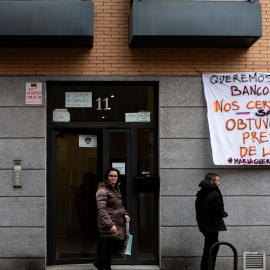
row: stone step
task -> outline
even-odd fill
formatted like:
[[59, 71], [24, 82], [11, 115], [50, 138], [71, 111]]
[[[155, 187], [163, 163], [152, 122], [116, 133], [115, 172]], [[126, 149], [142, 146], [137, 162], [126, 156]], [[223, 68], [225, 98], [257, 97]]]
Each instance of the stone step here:
[[[96, 268], [92, 265], [94, 264], [71, 264], [67, 265], [61, 265], [47, 266], [46, 270], [96, 270]], [[113, 265], [111, 266], [112, 270], [160, 270], [160, 267], [155, 265]]]

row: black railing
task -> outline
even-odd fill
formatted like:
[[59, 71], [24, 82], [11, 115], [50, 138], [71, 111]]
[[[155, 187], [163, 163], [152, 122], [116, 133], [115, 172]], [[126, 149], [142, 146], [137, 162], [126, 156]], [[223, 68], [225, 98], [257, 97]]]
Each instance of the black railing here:
[[214, 251], [217, 247], [221, 245], [225, 245], [230, 246], [234, 253], [234, 270], [237, 270], [238, 266], [238, 254], [236, 249], [231, 243], [227, 242], [218, 242], [212, 246], [209, 252], [208, 259], [208, 270], [212, 270], [212, 256]]

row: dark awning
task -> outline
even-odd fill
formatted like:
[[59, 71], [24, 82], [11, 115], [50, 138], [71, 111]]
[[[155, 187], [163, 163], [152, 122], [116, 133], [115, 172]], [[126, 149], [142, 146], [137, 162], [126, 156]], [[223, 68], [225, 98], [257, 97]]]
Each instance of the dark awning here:
[[203, 1], [184, 2], [172, 1], [134, 1], [132, 5], [129, 21], [129, 47], [194, 47], [201, 48], [199, 47], [244, 48], [248, 48], [262, 36], [262, 17], [261, 4], [258, 2], [242, 2], [234, 1], [230, 2], [226, 1], [211, 1], [207, 2]]
[[23, 46], [32, 47], [40, 46], [45, 47], [93, 47], [94, 4], [90, 1], [0, 1], [0, 46], [10, 47], [14, 46], [19, 47]]

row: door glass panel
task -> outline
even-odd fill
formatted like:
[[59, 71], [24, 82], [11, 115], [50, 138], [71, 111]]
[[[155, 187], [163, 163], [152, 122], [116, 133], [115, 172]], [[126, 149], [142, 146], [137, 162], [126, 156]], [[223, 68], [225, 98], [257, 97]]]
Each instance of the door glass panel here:
[[148, 174], [153, 174], [155, 173], [154, 164], [154, 131], [151, 129], [138, 129], [137, 138], [137, 143], [138, 161], [137, 159], [138, 168], [137, 173], [140, 174], [145, 174], [150, 173]]
[[[138, 260], [149, 259], [155, 259], [155, 195], [154, 187], [155, 183], [151, 183], [152, 179], [151, 177], [146, 177], [142, 184], [143, 188], [139, 188], [138, 199]], [[138, 129], [137, 138], [137, 155], [138, 153], [137, 161], [138, 167], [137, 171], [138, 175], [152, 176], [155, 172], [154, 163], [154, 131], [151, 129]]]
[[111, 132], [109, 136], [109, 147], [110, 159], [110, 163], [112, 167], [117, 169], [120, 171], [120, 175], [118, 179], [119, 182], [121, 183], [120, 188], [123, 200], [124, 207], [126, 208], [127, 204], [127, 195], [126, 197], [127, 189], [127, 138], [127, 134], [124, 132]]
[[154, 199], [154, 193], [139, 193], [138, 196], [138, 217], [139, 215], [138, 224], [138, 258], [139, 260], [148, 259], [154, 259], [155, 236], [154, 217], [155, 210]]
[[[109, 155], [110, 163], [111, 167], [118, 169], [120, 172], [120, 176], [119, 174], [118, 181], [121, 183], [120, 188], [121, 193], [124, 207], [127, 209], [127, 195], [126, 197], [127, 191], [127, 134], [124, 132], [113, 132], [109, 133]], [[121, 253], [116, 253], [113, 257], [113, 259], [124, 259], [126, 256], [119, 254]]]
[[154, 122], [154, 87], [147, 85], [110, 85], [84, 84], [82, 85], [78, 84], [74, 85], [63, 82], [56, 85], [51, 86], [50, 98], [51, 110], [50, 108], [51, 122]]
[[95, 196], [97, 184], [97, 146], [96, 144], [97, 136], [93, 135], [88, 136], [75, 134], [57, 134], [56, 137], [56, 259], [65, 259], [88, 258], [97, 257], [97, 236], [98, 236], [96, 219], [97, 213]]

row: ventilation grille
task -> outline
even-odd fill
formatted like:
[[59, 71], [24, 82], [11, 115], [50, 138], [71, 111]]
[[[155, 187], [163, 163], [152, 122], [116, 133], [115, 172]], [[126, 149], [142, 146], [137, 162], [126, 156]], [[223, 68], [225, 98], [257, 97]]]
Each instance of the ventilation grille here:
[[266, 268], [266, 256], [264, 252], [251, 252], [245, 251], [243, 257], [244, 262], [243, 263], [243, 269], [246, 270], [265, 270]]

